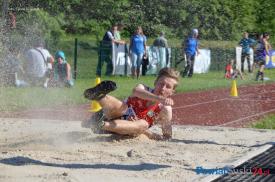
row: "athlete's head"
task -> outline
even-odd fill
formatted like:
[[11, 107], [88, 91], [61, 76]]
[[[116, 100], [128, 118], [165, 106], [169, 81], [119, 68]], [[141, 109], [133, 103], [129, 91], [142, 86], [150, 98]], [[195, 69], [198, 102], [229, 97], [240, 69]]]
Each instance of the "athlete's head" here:
[[160, 95], [164, 97], [168, 97], [172, 95], [175, 91], [175, 89], [178, 83], [180, 74], [179, 73], [179, 72], [172, 68], [164, 68], [160, 70], [157, 78], [155, 81], [154, 85], [155, 85], [154, 93], [157, 95]]

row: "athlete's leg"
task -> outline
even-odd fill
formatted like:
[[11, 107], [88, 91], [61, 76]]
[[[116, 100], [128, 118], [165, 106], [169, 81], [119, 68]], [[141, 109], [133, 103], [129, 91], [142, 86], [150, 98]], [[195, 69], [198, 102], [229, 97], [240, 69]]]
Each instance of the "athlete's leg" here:
[[125, 113], [128, 107], [125, 103], [114, 97], [110, 95], [107, 95], [98, 101], [102, 108], [106, 117], [109, 119], [112, 119], [120, 117]]
[[87, 120], [82, 121], [81, 126], [85, 128], [92, 128], [93, 132], [97, 133], [101, 131], [99, 130], [102, 130], [102, 126], [105, 125], [105, 121], [108, 120], [114, 119], [115, 118], [119, 118], [124, 115], [128, 107], [126, 104], [114, 97], [109, 95], [107, 95], [98, 101], [102, 108], [100, 111], [93, 113], [91, 117]]
[[116, 83], [112, 81], [107, 80], [105, 81], [104, 81], [92, 88], [86, 89], [84, 92], [84, 97], [90, 100], [99, 100], [104, 97], [109, 93], [113, 91], [117, 88]]
[[149, 127], [149, 125], [146, 121], [141, 119], [142, 120], [127, 121], [129, 120], [119, 120], [107, 121], [102, 128], [104, 130], [113, 132], [118, 134], [127, 135], [136, 135], [144, 133]]

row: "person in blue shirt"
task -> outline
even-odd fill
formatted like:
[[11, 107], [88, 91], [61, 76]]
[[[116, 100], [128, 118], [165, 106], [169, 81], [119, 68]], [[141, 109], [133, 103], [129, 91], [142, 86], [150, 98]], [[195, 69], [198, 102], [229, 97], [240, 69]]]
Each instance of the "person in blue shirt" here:
[[132, 74], [132, 77], [135, 78], [139, 79], [140, 75], [140, 68], [144, 55], [146, 58], [146, 38], [141, 27], [139, 25], [134, 35], [131, 37], [130, 44], [130, 51], [132, 66], [131, 70]]
[[245, 59], [247, 60], [248, 68], [248, 72], [250, 73], [252, 72], [251, 68], [250, 57], [251, 54], [250, 47], [252, 47], [252, 45], [256, 43], [255, 42], [253, 39], [249, 38], [249, 36], [248, 32], [244, 32], [243, 37], [240, 41], [239, 44], [242, 48], [241, 61], [241, 72], [244, 72], [244, 65]]
[[184, 53], [186, 56], [186, 65], [184, 70], [182, 74], [183, 77], [189, 76], [187, 77], [191, 78], [193, 74], [194, 64], [196, 54], [199, 54], [198, 45], [199, 45], [198, 38], [198, 29], [193, 29], [191, 35], [184, 41], [182, 45]]

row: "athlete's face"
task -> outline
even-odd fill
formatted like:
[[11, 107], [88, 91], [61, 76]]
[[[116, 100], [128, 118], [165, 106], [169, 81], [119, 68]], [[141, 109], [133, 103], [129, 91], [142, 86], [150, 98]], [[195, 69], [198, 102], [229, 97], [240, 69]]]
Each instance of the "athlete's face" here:
[[177, 81], [175, 79], [168, 77], [162, 76], [164, 77], [159, 78], [155, 83], [155, 85], [154, 94], [163, 96], [164, 97], [168, 97], [172, 95], [175, 91], [175, 86], [177, 85]]

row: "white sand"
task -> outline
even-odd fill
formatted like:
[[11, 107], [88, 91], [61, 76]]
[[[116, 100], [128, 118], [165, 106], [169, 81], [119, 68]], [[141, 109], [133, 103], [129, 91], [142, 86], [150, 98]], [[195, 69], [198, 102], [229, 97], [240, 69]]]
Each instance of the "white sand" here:
[[[174, 126], [173, 140], [168, 142], [148, 140], [144, 135], [133, 139], [125, 138], [123, 139], [106, 134], [102, 135], [97, 135], [93, 134], [87, 129], [81, 128], [80, 121], [32, 120], [28, 119], [0, 119], [0, 181], [25, 181], [32, 182], [43, 181], [52, 182], [61, 181], [73, 182], [94, 181], [114, 181], [127, 182], [132, 181], [137, 182], [158, 181], [169, 182], [197, 181], [199, 177], [205, 177], [202, 175], [197, 175], [194, 170], [197, 166], [201, 166], [205, 168], [211, 168], [222, 167], [263, 147], [266, 143], [275, 141], [275, 130], [269, 130], [239, 129], [229, 128], [184, 126]], [[156, 127], [152, 129], [159, 132], [159, 128]]]

